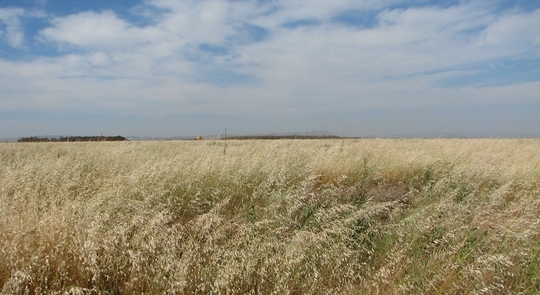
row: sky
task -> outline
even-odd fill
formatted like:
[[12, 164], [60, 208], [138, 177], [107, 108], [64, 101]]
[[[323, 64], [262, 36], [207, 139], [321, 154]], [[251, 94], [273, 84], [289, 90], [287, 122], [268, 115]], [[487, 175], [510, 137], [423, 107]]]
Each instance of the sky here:
[[540, 136], [540, 1], [536, 0], [310, 0], [19, 0], [0, 0], [0, 138], [53, 135], [191, 136], [223, 133], [244, 135], [321, 130], [341, 136], [387, 136], [452, 134], [506, 136]]

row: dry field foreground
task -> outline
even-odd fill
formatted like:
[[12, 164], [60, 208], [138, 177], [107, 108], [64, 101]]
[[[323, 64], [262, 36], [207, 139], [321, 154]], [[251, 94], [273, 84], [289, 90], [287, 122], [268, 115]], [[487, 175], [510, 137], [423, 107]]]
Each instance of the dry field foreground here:
[[16, 294], [324, 294], [534, 294], [540, 291], [540, 140], [453, 139], [365, 140], [192, 141], [158, 142], [44, 143], [1, 143], [0, 149], [0, 293]]

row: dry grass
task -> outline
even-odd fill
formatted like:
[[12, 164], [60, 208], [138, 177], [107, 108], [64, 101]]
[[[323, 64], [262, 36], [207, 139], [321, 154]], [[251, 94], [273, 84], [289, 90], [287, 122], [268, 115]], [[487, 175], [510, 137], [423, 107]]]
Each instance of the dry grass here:
[[0, 291], [9, 294], [284, 294], [535, 294], [540, 290], [540, 140], [475, 139], [457, 140], [435, 139], [431, 140], [319, 140], [80, 143], [7, 143], [0, 146]]

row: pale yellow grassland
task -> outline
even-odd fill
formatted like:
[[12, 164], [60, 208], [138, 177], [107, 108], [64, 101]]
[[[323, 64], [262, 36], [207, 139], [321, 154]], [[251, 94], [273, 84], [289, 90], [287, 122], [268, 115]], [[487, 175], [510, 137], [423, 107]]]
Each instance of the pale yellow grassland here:
[[46, 143], [0, 143], [0, 293], [13, 294], [448, 294], [534, 294], [540, 291], [540, 139], [348, 139], [344, 140], [222, 140], [142, 142]]

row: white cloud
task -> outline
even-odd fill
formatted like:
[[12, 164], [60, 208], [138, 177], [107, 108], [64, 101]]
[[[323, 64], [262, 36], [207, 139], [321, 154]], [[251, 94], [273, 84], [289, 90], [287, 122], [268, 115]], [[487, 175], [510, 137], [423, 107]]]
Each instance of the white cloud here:
[[152, 5], [158, 8], [167, 10], [167, 12], [162, 14], [157, 27], [165, 31], [186, 39], [189, 44], [196, 44], [205, 42], [210, 43], [221, 43], [225, 41], [227, 37], [235, 34], [234, 23], [240, 20], [246, 21], [250, 16], [258, 12], [257, 6], [249, 2], [233, 2], [222, 0], [198, 1], [178, 1], [156, 0], [147, 2], [148, 5]]
[[5, 27], [4, 33], [2, 31], [0, 26], [0, 37], [2, 33], [4, 34], [7, 41], [9, 45], [16, 48], [22, 46], [24, 41], [24, 33], [21, 25], [20, 18], [25, 13], [23, 9], [17, 8], [0, 8], [0, 24], [3, 24]]
[[[302, 64], [310, 70], [305, 72], [314, 73], [312, 66], [321, 65], [321, 69], [339, 69], [341, 73], [348, 73], [369, 83], [375, 79], [402, 78], [418, 75], [430, 75], [443, 71], [455, 71], [461, 68], [466, 69], [493, 59], [504, 58], [532, 49], [530, 45], [523, 47], [524, 39], [532, 42], [538, 33], [532, 31], [528, 38], [523, 32], [516, 31], [500, 41], [508, 47], [492, 44], [478, 45], [484, 34], [497, 24], [494, 17], [485, 11], [478, 11], [466, 6], [443, 9], [439, 8], [427, 8], [385, 11], [378, 16], [382, 24], [369, 29], [355, 29], [332, 25], [324, 25], [280, 33], [273, 43], [277, 58], [283, 58], [288, 55], [295, 57], [296, 65]], [[527, 21], [528, 16], [522, 18], [515, 16], [525, 23], [534, 26], [535, 21]], [[514, 42], [515, 38], [509, 36], [520, 36], [522, 42]], [[520, 45], [521, 52], [515, 52], [516, 43]]]
[[485, 46], [502, 47], [515, 53], [513, 54], [521, 53], [532, 46], [539, 46], [540, 44], [540, 21], [540, 9], [527, 13], [513, 13], [504, 15], [490, 25], [486, 31], [483, 41]]
[[159, 41], [162, 34], [160, 31], [149, 28], [138, 28], [119, 18], [111, 11], [100, 12], [102, 13], [86, 12], [52, 19], [53, 26], [43, 29], [40, 33], [40, 38], [45, 41], [50, 41], [58, 43], [61, 45], [76, 46], [85, 49], [125, 50], [138, 46]]
[[[141, 27], [119, 18], [111, 11], [82, 13], [52, 20], [53, 26], [40, 31], [42, 40], [55, 42], [64, 46], [74, 46], [87, 50], [81, 58], [91, 57], [88, 63], [105, 67], [113, 72], [123, 68], [132, 74], [135, 67], [155, 67], [151, 75], [162, 73], [188, 75], [185, 71], [210, 66], [260, 77], [262, 81], [297, 84], [338, 85], [344, 83], [372, 83], [374, 79], [386, 79], [444, 71], [456, 72], [457, 68], [495, 58], [505, 57], [513, 52], [501, 48], [500, 44], [513, 43], [519, 32], [526, 28], [529, 35], [538, 35], [534, 31], [537, 13], [528, 15], [510, 15], [497, 20], [486, 8], [469, 4], [447, 8], [426, 7], [380, 11], [377, 17], [378, 25], [365, 29], [345, 26], [328, 21], [335, 15], [347, 10], [370, 9], [380, 6], [382, 2], [326, 1], [305, 3], [301, 1], [273, 2], [258, 5], [255, 1], [245, 2], [217, 0], [207, 1], [187, 1], [153, 0], [145, 4], [166, 10], [149, 26]], [[253, 44], [236, 44], [230, 41], [240, 36], [242, 21], [262, 26], [270, 32], [269, 39]], [[293, 29], [282, 28], [280, 24], [294, 17], [321, 19], [320, 25]], [[214, 44], [224, 52], [216, 55], [199, 49], [200, 44]], [[172, 65], [181, 65], [177, 71]], [[503, 35], [503, 29], [511, 32]], [[101, 62], [95, 63], [98, 55]]]

